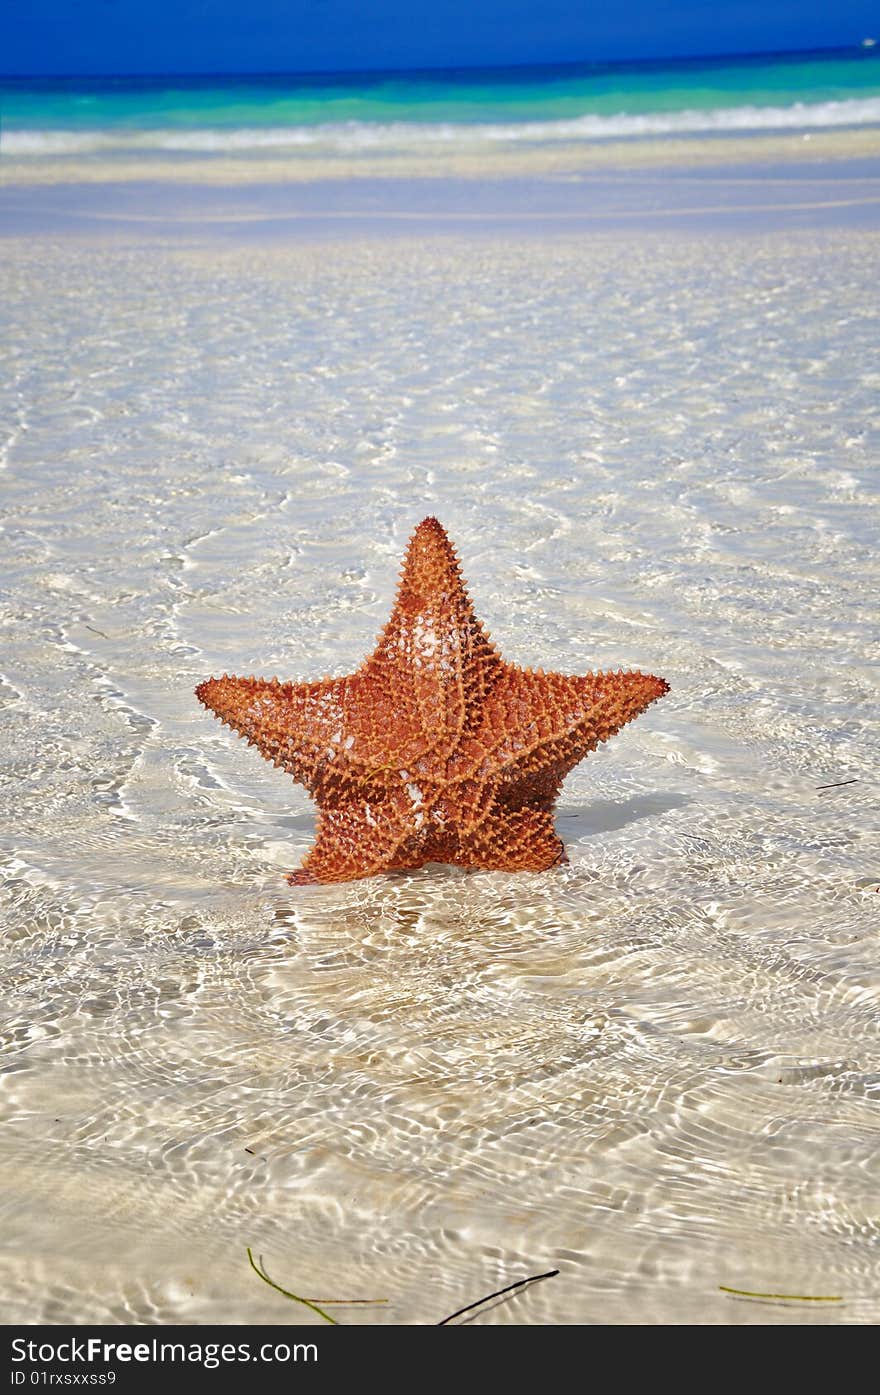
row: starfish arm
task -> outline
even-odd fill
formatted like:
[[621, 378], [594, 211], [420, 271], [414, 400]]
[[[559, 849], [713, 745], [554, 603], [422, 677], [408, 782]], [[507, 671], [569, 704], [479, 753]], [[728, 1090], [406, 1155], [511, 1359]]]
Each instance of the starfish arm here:
[[563, 843], [554, 830], [552, 813], [543, 809], [528, 806], [514, 809], [495, 806], [466, 837], [460, 837], [458, 850], [452, 860], [458, 865], [489, 870], [517, 871], [522, 870], [538, 871], [567, 861]]
[[[455, 742], [466, 727], [472, 725], [487, 692], [493, 687], [504, 666], [474, 610], [463, 581], [455, 549], [437, 520], [429, 517], [418, 527], [409, 545], [392, 614], [362, 672], [367, 686], [385, 711], [392, 711], [401, 733], [419, 732], [425, 755]], [[417, 743], [411, 742], [406, 758], [411, 762], [417, 755]]]
[[420, 842], [394, 814], [367, 804], [325, 808], [320, 812], [316, 842], [304, 860], [302, 867], [287, 875], [290, 885], [339, 882], [369, 877], [379, 872], [417, 867], [424, 862]]
[[345, 678], [300, 684], [225, 675], [207, 680], [196, 688], [196, 697], [225, 723], [258, 749], [264, 757], [283, 769], [311, 791], [338, 751], [344, 733], [346, 712], [351, 705], [356, 678]]
[[506, 667], [503, 679], [488, 698], [476, 744], [493, 763], [500, 766], [508, 783], [522, 783], [530, 802], [549, 808], [557, 796], [563, 777], [590, 752], [632, 720], [669, 689], [664, 679], [635, 672], [595, 673], [580, 678]]

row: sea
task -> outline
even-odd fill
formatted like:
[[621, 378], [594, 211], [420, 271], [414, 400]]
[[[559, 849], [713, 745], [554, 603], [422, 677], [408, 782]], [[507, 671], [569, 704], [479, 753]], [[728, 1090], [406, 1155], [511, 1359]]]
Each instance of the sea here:
[[[482, 1325], [876, 1325], [880, 1320], [880, 850], [877, 658], [880, 510], [877, 326], [880, 74], [875, 48], [845, 52], [489, 73], [5, 83], [0, 194], [0, 643], [0, 1321], [33, 1324], [325, 1324], [284, 1292], [304, 1295], [346, 1325], [434, 1325], [485, 1294], [521, 1285], [459, 1320]], [[671, 691], [567, 777], [556, 810], [568, 864], [522, 875], [435, 865], [339, 885], [289, 887], [316, 834], [316, 809], [306, 792], [211, 717], [194, 697], [197, 683], [224, 673], [307, 681], [357, 670], [388, 618], [408, 537], [433, 514], [456, 546], [477, 614], [507, 662], [575, 675], [627, 667], [663, 676]]]
[[849, 49], [663, 61], [567, 64], [554, 66], [400, 72], [35, 79], [0, 79], [0, 155], [35, 160], [46, 157], [148, 153], [217, 154], [294, 151], [301, 153], [410, 152], [434, 146], [602, 141], [661, 136], [811, 130], [880, 124], [880, 47], [869, 38]]

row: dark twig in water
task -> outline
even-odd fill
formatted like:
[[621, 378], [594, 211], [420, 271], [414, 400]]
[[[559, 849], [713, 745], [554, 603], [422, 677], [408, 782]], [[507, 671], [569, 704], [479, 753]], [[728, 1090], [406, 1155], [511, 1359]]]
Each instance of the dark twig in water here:
[[719, 1285], [719, 1289], [723, 1292], [735, 1296], [756, 1299], [807, 1302], [840, 1302], [844, 1301], [842, 1296], [836, 1295], [827, 1296], [823, 1295], [805, 1295], [778, 1293], [768, 1293], [749, 1291]]
[[560, 1271], [556, 1269], [537, 1275], [526, 1277], [461, 1308], [439, 1322], [437, 1325], [445, 1325], [449, 1323], [455, 1318], [493, 1299], [529, 1284], [557, 1275]]
[[254, 1260], [251, 1249], [247, 1247], [248, 1260], [252, 1268], [264, 1282], [287, 1298], [304, 1305], [316, 1312], [325, 1320], [332, 1325], [338, 1325], [335, 1319], [322, 1310], [319, 1306], [309, 1300], [284, 1289], [269, 1278], [263, 1267], [263, 1261], [261, 1255], [259, 1265]]
[[854, 778], [817, 787], [815, 787], [817, 791], [841, 787], [858, 782], [858, 778], [854, 776]]
[[103, 631], [84, 622], [84, 627], [91, 632], [104, 638], [109, 640], [109, 636]]

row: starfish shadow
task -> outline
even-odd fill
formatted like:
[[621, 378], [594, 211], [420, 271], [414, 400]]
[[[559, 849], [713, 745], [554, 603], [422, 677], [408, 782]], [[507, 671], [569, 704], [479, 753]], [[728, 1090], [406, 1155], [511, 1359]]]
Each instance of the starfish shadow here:
[[556, 811], [556, 824], [560, 835], [566, 843], [623, 828], [640, 819], [662, 814], [693, 802], [687, 797], [676, 793], [661, 794], [634, 795], [624, 800], [597, 800], [584, 807], [563, 806]]

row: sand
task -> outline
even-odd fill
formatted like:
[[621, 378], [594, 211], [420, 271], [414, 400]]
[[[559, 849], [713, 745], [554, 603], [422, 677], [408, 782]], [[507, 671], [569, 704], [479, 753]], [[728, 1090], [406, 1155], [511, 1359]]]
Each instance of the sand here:
[[[484, 1323], [866, 1323], [878, 1321], [878, 1082], [877, 606], [876, 233], [869, 219], [800, 209], [757, 221], [744, 207], [663, 227], [647, 216], [607, 230], [502, 220], [395, 232], [367, 218], [307, 236], [242, 230], [242, 189], [228, 189], [179, 228], [128, 185], [125, 225], [69, 231], [85, 196], [68, 192], [3, 245], [2, 552], [4, 1155], [0, 1280], [6, 1322], [320, 1322], [259, 1282], [246, 1263], [250, 1245], [276, 1281], [305, 1295], [389, 1299], [383, 1306], [338, 1310], [341, 1322], [431, 1323], [482, 1293], [553, 1266], [561, 1274], [479, 1318]], [[314, 677], [356, 666], [386, 619], [407, 534], [430, 511], [456, 540], [477, 608], [508, 660], [571, 672], [630, 665], [665, 675], [673, 691], [568, 778], [559, 813], [571, 865], [540, 875], [467, 874], [439, 867], [347, 886], [290, 890], [280, 877], [308, 848], [315, 820], [307, 796], [199, 709], [191, 689], [212, 672]], [[737, 1299], [721, 1287], [834, 1299], [812, 1303]]]

